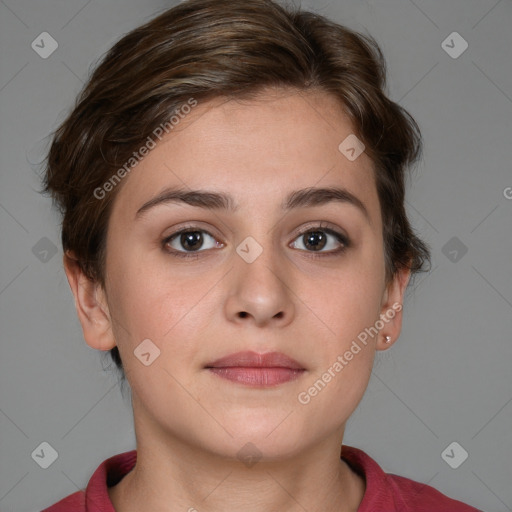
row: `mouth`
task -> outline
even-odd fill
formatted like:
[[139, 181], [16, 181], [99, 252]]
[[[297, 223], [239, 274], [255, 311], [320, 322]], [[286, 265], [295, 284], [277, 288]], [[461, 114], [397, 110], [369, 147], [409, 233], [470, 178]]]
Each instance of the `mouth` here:
[[306, 370], [301, 364], [284, 354], [276, 352], [261, 354], [250, 351], [246, 351], [229, 355], [208, 364], [204, 367], [219, 377], [248, 386], [255, 387], [269, 387], [278, 385], [299, 378]]

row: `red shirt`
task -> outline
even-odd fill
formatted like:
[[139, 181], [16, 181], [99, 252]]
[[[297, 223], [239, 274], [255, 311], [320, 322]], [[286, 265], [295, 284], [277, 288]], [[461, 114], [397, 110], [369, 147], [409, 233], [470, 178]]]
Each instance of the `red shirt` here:
[[[376, 462], [360, 449], [342, 445], [341, 458], [366, 480], [366, 491], [357, 512], [482, 512], [477, 509], [443, 495], [435, 489], [429, 486], [397, 475], [385, 473]], [[85, 490], [76, 492], [41, 512], [115, 512], [106, 487], [115, 485], [134, 467], [136, 460], [136, 450], [128, 452], [116, 455], [104, 461], [93, 474]]]

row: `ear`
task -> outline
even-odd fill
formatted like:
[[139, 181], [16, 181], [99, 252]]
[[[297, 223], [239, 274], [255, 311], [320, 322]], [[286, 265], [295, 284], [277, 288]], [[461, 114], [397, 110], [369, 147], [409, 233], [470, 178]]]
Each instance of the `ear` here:
[[63, 258], [64, 268], [71, 289], [74, 296], [75, 306], [82, 328], [85, 341], [90, 347], [104, 351], [109, 350], [116, 345], [111, 326], [111, 319], [104, 291], [100, 284], [91, 280], [85, 275], [80, 267], [76, 258], [71, 251], [66, 251]]
[[[376, 344], [376, 350], [385, 350], [392, 346], [399, 336], [401, 331], [402, 323], [402, 317], [403, 303], [405, 291], [410, 278], [410, 270], [406, 268], [400, 269], [386, 286], [383, 297], [380, 314], [380, 319], [384, 324]], [[386, 344], [385, 340], [388, 335], [390, 338], [390, 342]]]

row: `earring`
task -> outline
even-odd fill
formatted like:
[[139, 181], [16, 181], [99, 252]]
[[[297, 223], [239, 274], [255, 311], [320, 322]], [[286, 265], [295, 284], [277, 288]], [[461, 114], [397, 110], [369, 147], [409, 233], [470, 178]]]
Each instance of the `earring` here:
[[389, 336], [385, 336], [385, 343], [388, 344], [391, 342], [391, 337]]

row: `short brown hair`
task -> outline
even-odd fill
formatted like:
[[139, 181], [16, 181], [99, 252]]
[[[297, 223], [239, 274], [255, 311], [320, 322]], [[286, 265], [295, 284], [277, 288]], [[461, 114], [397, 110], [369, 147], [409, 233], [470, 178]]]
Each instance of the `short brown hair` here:
[[[172, 8], [121, 38], [102, 59], [77, 99], [74, 109], [56, 131], [48, 154], [43, 192], [49, 192], [63, 214], [62, 231], [63, 249], [74, 253], [84, 273], [91, 279], [105, 285], [105, 243], [110, 210], [120, 187], [115, 187], [99, 200], [95, 191], [109, 180], [155, 130], [166, 122], [178, 108], [192, 98], [199, 102], [219, 97], [234, 98], [251, 97], [268, 87], [292, 87], [299, 90], [317, 90], [330, 93], [338, 99], [351, 120], [355, 134], [365, 145], [365, 151], [374, 164], [376, 185], [382, 214], [386, 270], [388, 280], [401, 268], [409, 268], [412, 274], [423, 270], [430, 257], [428, 246], [414, 234], [405, 212], [405, 172], [420, 156], [422, 149], [421, 133], [415, 120], [400, 106], [389, 99], [384, 92], [386, 77], [385, 60], [377, 43], [371, 36], [358, 33], [316, 14], [293, 8], [286, 8], [270, 0], [188, 0]], [[123, 368], [116, 346], [110, 353], [118, 367]]]

